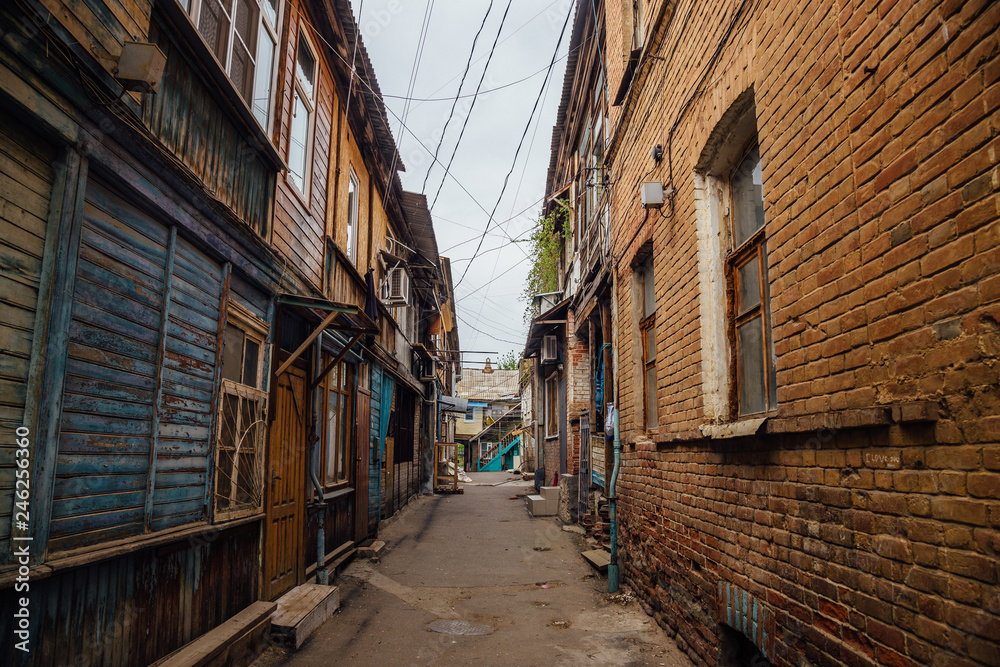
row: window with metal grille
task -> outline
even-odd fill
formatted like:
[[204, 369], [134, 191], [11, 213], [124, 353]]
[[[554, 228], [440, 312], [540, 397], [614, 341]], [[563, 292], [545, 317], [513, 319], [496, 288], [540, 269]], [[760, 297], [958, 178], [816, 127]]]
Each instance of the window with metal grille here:
[[222, 381], [219, 404], [215, 478], [215, 518], [232, 518], [261, 511], [263, 497], [263, 469], [266, 437], [267, 395], [263, 388], [264, 339], [267, 332], [262, 323], [254, 322], [251, 315], [236, 317], [232, 306], [225, 330], [222, 364]]

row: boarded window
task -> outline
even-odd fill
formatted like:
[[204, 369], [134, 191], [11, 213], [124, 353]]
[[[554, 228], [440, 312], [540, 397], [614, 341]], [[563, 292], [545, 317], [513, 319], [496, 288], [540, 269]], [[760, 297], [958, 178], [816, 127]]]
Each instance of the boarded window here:
[[54, 552], [205, 520], [220, 312], [223, 268], [191, 244], [124, 199], [93, 182], [88, 187], [82, 224], [67, 355], [49, 546]]

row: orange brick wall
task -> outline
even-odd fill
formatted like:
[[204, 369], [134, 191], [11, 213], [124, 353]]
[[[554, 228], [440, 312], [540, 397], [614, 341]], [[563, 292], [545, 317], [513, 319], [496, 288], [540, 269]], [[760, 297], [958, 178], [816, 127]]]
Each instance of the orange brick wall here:
[[[758, 2], [737, 22], [718, 59], [678, 124], [672, 142], [674, 205], [648, 214], [638, 205], [641, 180], [669, 181], [668, 162], [653, 163], [650, 147], [663, 144], [740, 3], [672, 3], [648, 37], [656, 56], [640, 67], [626, 105], [612, 109], [611, 199], [617, 306], [616, 339], [618, 395], [624, 451], [619, 490], [623, 573], [646, 607], [698, 664], [715, 665], [720, 658], [720, 581], [732, 583], [766, 605], [775, 624], [767, 652], [777, 664], [884, 665], [1000, 665], [1000, 594], [998, 588], [1000, 541], [1000, 161], [1000, 4], [986, 2]], [[773, 333], [777, 363], [778, 409], [756, 436], [712, 441], [703, 436], [702, 352], [694, 168], [720, 118], [742, 92], [753, 88], [763, 167]], [[642, 379], [631, 263], [651, 245], [656, 285], [658, 429], [647, 433], [642, 424]], [[613, 94], [624, 69], [621, 2], [606, 2], [608, 80]], [[662, 2], [649, 2], [650, 22], [661, 14]]]

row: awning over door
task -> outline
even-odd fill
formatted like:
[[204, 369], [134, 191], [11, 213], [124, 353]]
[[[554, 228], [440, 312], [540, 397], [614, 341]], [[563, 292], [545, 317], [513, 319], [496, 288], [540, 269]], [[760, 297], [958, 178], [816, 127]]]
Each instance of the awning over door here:
[[312, 386], [317, 386], [329, 372], [361, 337], [367, 334], [379, 334], [379, 327], [359, 306], [334, 302], [314, 297], [286, 294], [281, 294], [276, 298], [279, 306], [294, 309], [302, 313], [310, 320], [319, 322], [310, 334], [278, 369], [276, 377], [287, 371], [298, 357], [327, 329], [346, 333], [351, 339], [341, 352], [313, 381]]

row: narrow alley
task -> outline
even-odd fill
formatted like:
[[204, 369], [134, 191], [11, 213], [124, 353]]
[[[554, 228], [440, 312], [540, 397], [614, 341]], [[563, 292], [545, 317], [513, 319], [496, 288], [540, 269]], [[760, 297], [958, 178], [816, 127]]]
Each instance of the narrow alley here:
[[[355, 560], [338, 578], [342, 607], [295, 652], [272, 646], [257, 660], [256, 667], [340, 664], [362, 665], [457, 664], [494, 665], [662, 665], [682, 667], [692, 664], [623, 587], [616, 596], [608, 596], [606, 576], [595, 571], [579, 554], [588, 547], [583, 535], [563, 530], [555, 517], [532, 518], [527, 512], [523, 495], [531, 492], [531, 483], [518, 480], [506, 472], [472, 473], [462, 495], [417, 496], [380, 535], [387, 546], [378, 562]], [[441, 627], [461, 634], [437, 633], [430, 628], [442, 620]]]

